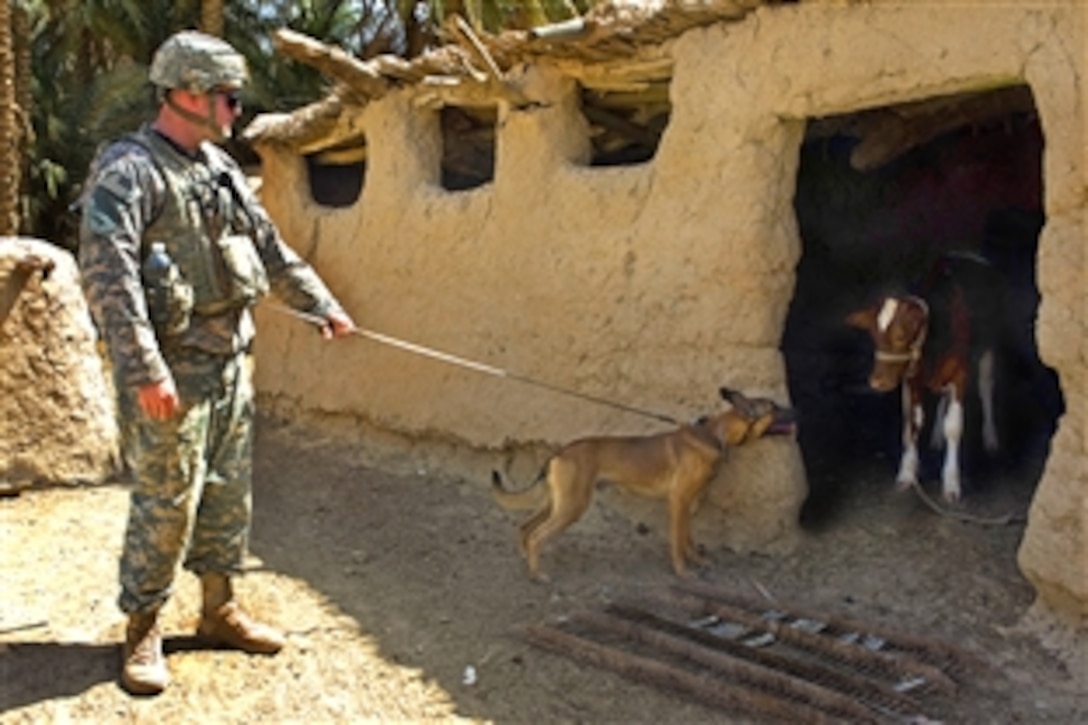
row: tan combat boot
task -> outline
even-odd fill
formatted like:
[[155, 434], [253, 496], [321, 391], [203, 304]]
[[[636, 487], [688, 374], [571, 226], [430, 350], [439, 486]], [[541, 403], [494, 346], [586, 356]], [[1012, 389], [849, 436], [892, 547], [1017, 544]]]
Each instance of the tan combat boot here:
[[157, 620], [158, 611], [148, 613], [132, 614], [128, 619], [123, 654], [122, 684], [128, 692], [138, 695], [155, 695], [161, 693], [168, 684], [169, 675], [162, 649], [162, 639]]
[[250, 617], [234, 599], [230, 578], [222, 574], [203, 574], [201, 578], [203, 593], [203, 605], [202, 618], [197, 631], [198, 638], [211, 645], [229, 647], [253, 654], [274, 654], [280, 651], [285, 643], [285, 636], [273, 628]]

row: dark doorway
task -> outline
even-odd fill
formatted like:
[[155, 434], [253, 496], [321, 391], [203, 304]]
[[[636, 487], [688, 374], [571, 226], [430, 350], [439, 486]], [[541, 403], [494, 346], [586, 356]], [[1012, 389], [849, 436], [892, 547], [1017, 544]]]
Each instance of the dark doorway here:
[[[938, 99], [810, 122], [801, 153], [795, 207], [804, 249], [782, 343], [792, 400], [801, 413], [799, 439], [812, 491], [802, 518], [812, 523], [832, 514], [859, 476], [892, 489], [901, 449], [900, 394], [870, 393], [867, 383], [873, 349], [866, 335], [844, 324], [847, 313], [875, 302], [881, 293], [911, 288], [947, 252], [965, 252], [984, 256], [1002, 273], [1009, 310], [1009, 339], [998, 375], [998, 424], [1004, 450], [995, 459], [984, 455], [977, 435], [978, 397], [970, 389], [962, 459], [965, 499], [986, 486], [996, 466], [1003, 478], [1011, 472], [1034, 491], [1063, 405], [1058, 378], [1037, 356], [1034, 329], [1039, 299], [1035, 270], [1039, 233], [1043, 225], [1041, 160], [1044, 141], [1029, 89], [1017, 87], [984, 94]], [[924, 486], [940, 478], [940, 452], [923, 450], [921, 478]], [[925, 429], [919, 445], [929, 441]]]

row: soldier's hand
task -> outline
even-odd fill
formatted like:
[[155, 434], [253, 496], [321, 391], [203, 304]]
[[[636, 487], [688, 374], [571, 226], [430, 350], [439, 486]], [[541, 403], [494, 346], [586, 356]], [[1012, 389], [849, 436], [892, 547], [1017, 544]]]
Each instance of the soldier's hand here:
[[174, 416], [179, 408], [179, 400], [175, 385], [171, 377], [162, 381], [146, 384], [138, 388], [138, 402], [143, 413], [153, 420], [165, 421]]
[[345, 337], [352, 334], [356, 331], [356, 326], [352, 319], [345, 313], [341, 311], [336, 311], [328, 314], [326, 318], [326, 324], [322, 326], [321, 330], [322, 336], [326, 340]]

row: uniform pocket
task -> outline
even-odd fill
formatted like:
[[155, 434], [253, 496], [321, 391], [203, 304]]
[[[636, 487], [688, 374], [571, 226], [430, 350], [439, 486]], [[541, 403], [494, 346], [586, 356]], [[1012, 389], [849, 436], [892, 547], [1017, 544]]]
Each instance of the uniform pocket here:
[[145, 272], [143, 281], [148, 307], [149, 316], [157, 333], [161, 335], [170, 336], [178, 335], [189, 329], [194, 307], [194, 289], [182, 276], [177, 265], [167, 257], [165, 267], [157, 270], [150, 276]]
[[179, 276], [170, 285], [167, 293], [166, 316], [163, 331], [170, 335], [176, 335], [186, 331], [189, 327], [194, 307], [194, 292], [192, 286]]
[[231, 287], [230, 298], [232, 302], [247, 304], [253, 303], [269, 292], [269, 284], [266, 271], [257, 253], [251, 237], [243, 235], [227, 235], [219, 242], [224, 263], [230, 278]]

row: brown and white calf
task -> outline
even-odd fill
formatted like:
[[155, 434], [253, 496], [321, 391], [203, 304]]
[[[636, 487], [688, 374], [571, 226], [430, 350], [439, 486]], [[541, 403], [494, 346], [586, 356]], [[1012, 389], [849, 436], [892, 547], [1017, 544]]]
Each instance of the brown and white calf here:
[[847, 323], [870, 333], [874, 347], [874, 363], [868, 384], [876, 391], [887, 392], [902, 387], [903, 447], [896, 483], [900, 489], [917, 484], [920, 459], [916, 440], [925, 422], [924, 393], [928, 390], [941, 396], [934, 418], [932, 444], [946, 446], [942, 474], [942, 498], [952, 503], [961, 499], [960, 452], [965, 423], [964, 402], [969, 383], [974, 375], [982, 409], [982, 440], [987, 453], [996, 453], [999, 444], [994, 412], [994, 399], [997, 356], [1004, 332], [1003, 279], [982, 257], [961, 254], [944, 256], [935, 267], [922, 295], [903, 294], [884, 297], [873, 306], [848, 315]]

